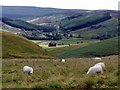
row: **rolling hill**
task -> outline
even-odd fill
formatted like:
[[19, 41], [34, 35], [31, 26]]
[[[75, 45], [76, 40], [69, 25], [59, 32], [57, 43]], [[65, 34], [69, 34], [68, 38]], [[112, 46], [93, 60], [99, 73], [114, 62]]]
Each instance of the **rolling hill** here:
[[91, 15], [83, 15], [68, 17], [64, 19], [60, 22], [60, 27], [61, 27], [63, 31], [69, 31], [67, 30], [71, 31], [75, 31], [75, 30], [83, 28], [88, 27], [92, 25], [94, 25], [107, 20], [112, 18], [111, 17], [109, 14], [93, 14]]
[[53, 56], [60, 58], [74, 58], [85, 57], [89, 57], [102, 56], [106, 56], [111, 55], [118, 54], [118, 37], [114, 37], [116, 38], [112, 38], [110, 39], [104, 40], [100, 42], [86, 46], [75, 49], [73, 49], [63, 50], [62, 52], [58, 53], [57, 53]]
[[114, 36], [116, 36], [118, 33], [118, 28], [117, 30], [118, 26], [118, 20], [116, 18], [112, 18], [110, 19], [95, 25], [92, 25], [92, 26], [80, 29], [79, 29], [75, 31], [69, 32], [72, 34], [77, 34], [75, 35], [80, 34], [81, 36], [82, 37], [90, 37], [88, 38], [92, 37], [101, 36], [107, 34]]
[[29, 41], [26, 39], [17, 35], [11, 33], [5, 32], [1, 31], [3, 32], [1, 32], [0, 33], [2, 33], [2, 54], [3, 58], [48, 58], [46, 51], [42, 48], [35, 44], [30, 41]]
[[7, 24], [13, 27], [14, 27], [26, 30], [30, 31], [31, 30], [38, 30], [42, 31], [43, 29], [44, 32], [49, 31], [47, 32], [52, 31], [56, 30], [55, 29], [54, 27], [46, 26], [41, 26], [29, 23], [25, 21], [18, 19], [14, 20], [9, 18], [4, 17], [0, 18], [2, 19], [2, 22]]

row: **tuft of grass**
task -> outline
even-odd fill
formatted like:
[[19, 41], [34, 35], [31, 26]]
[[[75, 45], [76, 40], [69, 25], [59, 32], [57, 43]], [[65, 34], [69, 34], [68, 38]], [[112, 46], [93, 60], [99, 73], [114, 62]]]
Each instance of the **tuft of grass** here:
[[33, 86], [34, 89], [38, 89], [43, 90], [45, 89], [45, 86], [42, 84], [37, 84]]
[[64, 88], [64, 85], [62, 83], [58, 82], [52, 82], [48, 84], [48, 88], [56, 89], [60, 88], [58, 89]]

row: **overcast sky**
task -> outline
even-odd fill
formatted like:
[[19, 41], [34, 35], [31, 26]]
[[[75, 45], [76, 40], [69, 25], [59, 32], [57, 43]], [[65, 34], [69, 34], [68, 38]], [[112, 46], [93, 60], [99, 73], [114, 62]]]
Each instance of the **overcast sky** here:
[[45, 7], [51, 7], [56, 8], [71, 9], [87, 9], [92, 10], [101, 9], [105, 9], [118, 10], [118, 3], [120, 0], [0, 0], [1, 4], [0, 2], [0, 5], [5, 6], [30, 6]]

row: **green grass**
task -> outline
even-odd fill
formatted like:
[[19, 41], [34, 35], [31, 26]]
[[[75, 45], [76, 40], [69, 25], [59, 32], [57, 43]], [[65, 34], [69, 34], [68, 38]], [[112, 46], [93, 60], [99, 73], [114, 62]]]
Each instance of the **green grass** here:
[[[57, 46], [55, 47], [48, 47], [48, 44], [39, 44], [39, 42], [47, 42], [47, 41], [33, 40], [31, 41], [37, 44], [43, 48], [47, 51], [49, 51], [47, 52], [51, 55], [53, 55], [59, 52], [59, 53], [64, 51], [65, 50], [75, 49], [81, 47], [91, 44], [93, 44], [99, 42], [99, 40], [92, 40], [85, 38], [71, 38], [67, 39], [63, 39], [58, 41], [54, 41], [57, 43]], [[60, 43], [64, 43], [64, 45], [58, 45], [58, 44], [62, 44]]]
[[90, 42], [94, 43], [92, 42], [98, 42], [100, 40], [92, 40], [85, 38], [72, 38], [68, 39], [63, 39], [58, 41], [58, 43], [63, 43], [68, 45], [69, 44], [78, 44], [82, 42], [83, 43], [92, 43]]
[[3, 58], [44, 58], [48, 57], [45, 55], [47, 54], [45, 50], [32, 42], [20, 36], [10, 33], [6, 32], [2, 32], [2, 54]]
[[53, 55], [59, 58], [63, 58], [78, 57], [86, 57], [101, 56], [105, 56], [109, 55], [118, 54], [118, 38], [116, 38], [118, 37], [106, 40], [93, 44], [82, 47], [83, 48], [80, 47], [76, 49], [72, 49], [72, 48], [68, 50], [69, 49], [61, 51], [60, 53], [55, 53], [57, 54]]
[[[41, 59], [11, 59], [13, 60], [8, 59], [4, 59], [2, 63], [2, 75], [3, 73], [2, 80], [3, 88], [40, 88], [44, 89], [46, 88], [50, 89], [65, 88], [117, 88], [118, 86], [118, 69], [117, 65], [118, 61], [118, 56], [116, 55], [113, 56], [103, 57], [103, 62], [105, 63], [106, 67], [106, 72], [105, 72], [101, 75], [86, 75], [88, 69], [93, 65], [98, 62], [90, 58], [70, 58], [66, 59], [66, 63], [64, 65], [61, 63], [60, 63], [59, 59], [45, 59], [47, 60]], [[22, 69], [24, 65], [28, 65], [34, 68], [34, 73], [31, 75], [27, 75], [23, 73]]]
[[[81, 48], [90, 44], [90, 43], [81, 43], [83, 44], [72, 45], [64, 47], [53, 48], [49, 48], [45, 49], [48, 51], [48, 54], [53, 56], [56, 57], [56, 55], [57, 55], [66, 51], [72, 50], [76, 49]], [[91, 43], [91, 44], [92, 44], [93, 43]]]

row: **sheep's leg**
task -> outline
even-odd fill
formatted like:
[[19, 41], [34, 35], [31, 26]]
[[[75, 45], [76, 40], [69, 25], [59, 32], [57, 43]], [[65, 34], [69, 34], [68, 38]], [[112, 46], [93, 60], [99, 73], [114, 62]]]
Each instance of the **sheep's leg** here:
[[101, 74], [103, 74], [103, 71], [101, 71]]
[[30, 74], [32, 73], [28, 72], [29, 75], [32, 75]]
[[106, 69], [104, 69], [104, 72], [106, 72]]
[[99, 74], [103, 72], [100, 71], [96, 72], [97, 75], [101, 75]]

